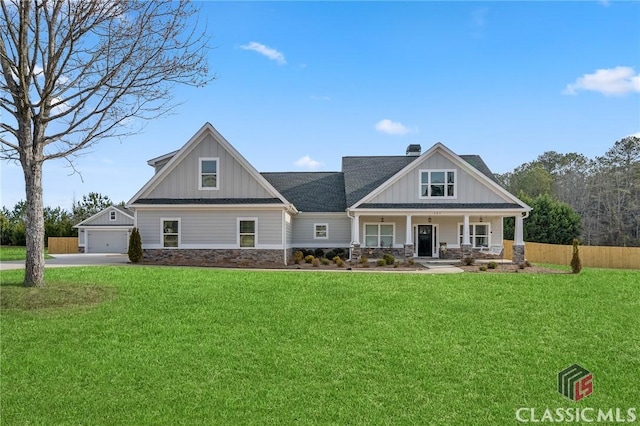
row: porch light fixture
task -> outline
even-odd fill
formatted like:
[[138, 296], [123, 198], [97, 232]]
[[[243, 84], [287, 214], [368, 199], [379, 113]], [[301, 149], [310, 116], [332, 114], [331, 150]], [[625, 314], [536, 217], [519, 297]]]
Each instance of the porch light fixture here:
[[428, 223], [431, 223], [432, 222], [432, 218], [430, 217], [428, 217]]
[[482, 215], [479, 219], [479, 222], [482, 223], [483, 222], [483, 218]]
[[383, 215], [380, 219], [381, 222], [384, 222], [384, 218]]

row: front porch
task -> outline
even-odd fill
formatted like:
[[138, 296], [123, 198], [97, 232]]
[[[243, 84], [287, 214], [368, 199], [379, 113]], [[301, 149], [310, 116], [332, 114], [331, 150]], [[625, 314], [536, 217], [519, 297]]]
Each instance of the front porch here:
[[380, 258], [388, 252], [398, 259], [426, 259], [459, 260], [467, 258], [480, 259], [501, 259], [506, 258], [503, 246], [503, 218], [516, 216], [515, 239], [513, 247], [512, 260], [517, 263], [524, 261], [523, 218], [522, 212], [503, 212], [497, 211], [475, 212], [443, 211], [426, 212], [404, 212], [400, 214], [396, 211], [363, 212], [357, 211], [352, 215], [352, 231], [351, 258], [357, 260], [363, 256], [373, 259]]

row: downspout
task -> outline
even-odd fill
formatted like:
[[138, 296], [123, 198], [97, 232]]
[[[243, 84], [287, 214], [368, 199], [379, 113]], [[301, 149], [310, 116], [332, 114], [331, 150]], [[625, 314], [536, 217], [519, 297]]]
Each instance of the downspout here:
[[352, 254], [351, 251], [351, 247], [353, 240], [353, 233], [355, 217], [355, 213], [353, 213], [353, 216], [351, 215], [352, 211], [349, 207], [346, 210], [347, 215], [351, 220], [350, 234], [351, 236], [350, 240], [349, 257], [348, 261], [351, 261]]

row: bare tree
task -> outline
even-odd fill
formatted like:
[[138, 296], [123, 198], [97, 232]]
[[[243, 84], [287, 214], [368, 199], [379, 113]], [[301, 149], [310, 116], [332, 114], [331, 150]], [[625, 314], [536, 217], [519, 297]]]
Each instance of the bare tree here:
[[44, 286], [44, 234], [42, 184], [42, 166], [46, 160], [65, 159], [73, 166], [73, 158], [82, 150], [106, 138], [119, 137], [139, 131], [141, 121], [161, 116], [173, 108], [172, 91], [175, 84], [199, 86], [211, 80], [207, 66], [208, 39], [197, 20], [198, 10], [187, 1], [69, 0], [0, 0], [0, 108], [8, 113], [8, 119], [3, 118], [0, 124], [0, 158], [19, 161], [24, 172], [27, 209], [27, 254], [24, 286]]

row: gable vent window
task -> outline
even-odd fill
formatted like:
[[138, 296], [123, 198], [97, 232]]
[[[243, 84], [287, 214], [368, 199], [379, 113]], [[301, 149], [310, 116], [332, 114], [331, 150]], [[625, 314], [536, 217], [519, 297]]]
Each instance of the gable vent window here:
[[110, 214], [110, 221], [116, 221], [116, 213], [115, 211], [111, 211]]
[[199, 158], [199, 190], [215, 190], [219, 189], [219, 177], [218, 158]]
[[456, 198], [456, 174], [455, 170], [420, 170], [420, 198]]

